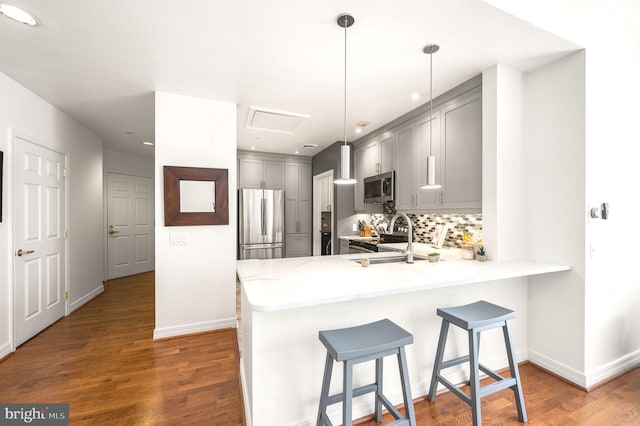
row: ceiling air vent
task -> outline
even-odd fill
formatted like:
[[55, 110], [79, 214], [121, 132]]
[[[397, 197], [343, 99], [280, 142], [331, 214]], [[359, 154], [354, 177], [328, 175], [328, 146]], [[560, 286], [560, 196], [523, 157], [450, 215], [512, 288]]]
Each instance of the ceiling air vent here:
[[313, 149], [318, 147], [318, 144], [314, 144], [309, 143], [305, 144], [303, 146], [304, 149]]
[[305, 114], [300, 114], [280, 111], [270, 110], [254, 107], [249, 107], [249, 114], [247, 120], [246, 127], [252, 129], [262, 130], [292, 134], [304, 120], [310, 118], [310, 116]]

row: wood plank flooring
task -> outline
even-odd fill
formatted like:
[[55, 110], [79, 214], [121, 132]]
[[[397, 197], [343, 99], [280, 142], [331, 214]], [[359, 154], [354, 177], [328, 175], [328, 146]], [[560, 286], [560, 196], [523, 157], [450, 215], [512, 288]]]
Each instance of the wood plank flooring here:
[[192, 424], [215, 425], [243, 425], [243, 409], [236, 363], [237, 342], [234, 329], [157, 341], [152, 340], [154, 325], [154, 274], [148, 273], [108, 282], [103, 294], [21, 346], [15, 353], [0, 363], [0, 401], [4, 403], [16, 402], [69, 403], [71, 424], [146, 425], [173, 425]]
[[[520, 371], [529, 425], [563, 426], [568, 425], [591, 426], [628, 425], [640, 425], [640, 368], [635, 369], [620, 377], [607, 383], [588, 393], [569, 384], [545, 372], [531, 364], [526, 363], [520, 366]], [[471, 408], [451, 392], [444, 392], [436, 396], [436, 400], [434, 404], [423, 398], [415, 402], [414, 406], [418, 425], [472, 425]], [[507, 389], [482, 399], [482, 419], [484, 425], [509, 425], [522, 424], [518, 420], [513, 392]], [[358, 426], [376, 426], [393, 421], [392, 417], [388, 413], [380, 424], [370, 418], [359, 421]], [[485, 379], [481, 385], [491, 383], [491, 379]], [[461, 389], [468, 394], [470, 388], [466, 386]], [[499, 373], [508, 376], [508, 371]]]
[[[245, 424], [238, 372], [237, 338], [233, 329], [158, 341], [151, 340], [154, 324], [154, 274], [149, 273], [108, 282], [104, 293], [69, 316], [59, 321], [20, 347], [16, 353], [0, 362], [0, 402], [7, 403], [70, 403], [71, 425], [211, 425], [232, 426]], [[520, 367], [530, 425], [640, 425], [640, 367], [588, 393], [576, 388], [528, 363]], [[441, 393], [434, 404], [423, 399], [415, 402], [418, 425], [470, 425], [470, 408], [451, 393]], [[518, 424], [513, 394], [506, 390], [482, 399], [484, 425]], [[357, 424], [369, 426], [380, 425], [370, 419], [361, 419]], [[385, 416], [383, 423], [392, 420]]]

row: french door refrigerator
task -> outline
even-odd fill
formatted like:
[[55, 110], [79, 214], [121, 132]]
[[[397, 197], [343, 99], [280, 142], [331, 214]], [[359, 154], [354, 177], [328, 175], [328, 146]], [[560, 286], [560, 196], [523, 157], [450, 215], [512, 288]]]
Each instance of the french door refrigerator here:
[[239, 248], [238, 259], [267, 259], [284, 257], [285, 250], [284, 235], [284, 212], [285, 198], [283, 190], [252, 189], [240, 189], [238, 198], [239, 202], [238, 214], [239, 234]]

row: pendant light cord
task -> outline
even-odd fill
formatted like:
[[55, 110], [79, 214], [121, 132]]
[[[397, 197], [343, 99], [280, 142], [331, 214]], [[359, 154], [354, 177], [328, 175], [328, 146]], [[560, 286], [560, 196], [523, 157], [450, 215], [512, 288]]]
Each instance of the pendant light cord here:
[[433, 52], [430, 55], [430, 110], [429, 133], [429, 137], [430, 145], [429, 150], [430, 148], [429, 155], [431, 156], [433, 155], [432, 146], [432, 137], [433, 117], [432, 113], [433, 101], [433, 95], [432, 91], [433, 83]]
[[344, 114], [343, 120], [344, 124], [344, 131], [343, 135], [344, 135], [343, 139], [344, 145], [347, 145], [347, 129], [346, 131], [347, 125], [346, 123], [347, 119], [347, 38], [348, 16], [346, 15], [342, 18], [344, 18], [344, 46], [345, 44], [344, 51], [344, 106], [343, 110]]

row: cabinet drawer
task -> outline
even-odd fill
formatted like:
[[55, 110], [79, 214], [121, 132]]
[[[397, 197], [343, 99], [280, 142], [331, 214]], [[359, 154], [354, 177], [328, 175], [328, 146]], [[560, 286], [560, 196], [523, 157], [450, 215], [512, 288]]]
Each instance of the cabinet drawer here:
[[290, 234], [286, 236], [286, 256], [290, 257], [311, 256], [311, 234]]

